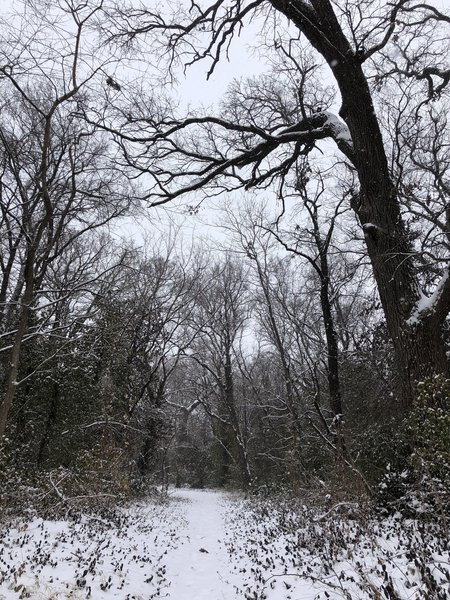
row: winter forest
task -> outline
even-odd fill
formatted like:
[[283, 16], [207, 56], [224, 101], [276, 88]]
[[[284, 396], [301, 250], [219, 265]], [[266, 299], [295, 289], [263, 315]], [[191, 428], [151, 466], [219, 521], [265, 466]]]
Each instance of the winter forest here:
[[168, 0], [1, 0], [0, 21], [0, 599], [201, 600], [445, 600], [450, 595], [450, 319], [450, 2], [446, 0]]

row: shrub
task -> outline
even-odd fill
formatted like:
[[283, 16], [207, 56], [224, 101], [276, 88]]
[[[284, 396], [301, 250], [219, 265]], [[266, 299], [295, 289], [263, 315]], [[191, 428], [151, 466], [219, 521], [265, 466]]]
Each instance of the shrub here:
[[410, 449], [401, 465], [398, 460], [395, 468], [388, 467], [379, 485], [379, 499], [386, 504], [395, 503], [397, 507], [406, 510], [416, 516], [420, 515], [424, 517], [431, 513], [435, 516], [447, 518], [450, 511], [450, 381], [441, 375], [419, 383], [417, 400], [408, 416], [401, 422], [397, 431], [397, 435], [402, 447]]

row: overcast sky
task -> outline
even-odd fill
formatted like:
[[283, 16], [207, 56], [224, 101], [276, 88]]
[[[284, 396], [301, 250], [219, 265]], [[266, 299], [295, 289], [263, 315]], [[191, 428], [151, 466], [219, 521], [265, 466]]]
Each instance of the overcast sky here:
[[[182, 104], [194, 106], [216, 104], [225, 93], [232, 80], [243, 76], [256, 75], [267, 69], [266, 65], [258, 59], [257, 54], [253, 52], [251, 46], [255, 44], [258, 31], [258, 24], [254, 23], [243, 28], [241, 36], [233, 40], [229, 54], [229, 60], [221, 60], [210, 79], [205, 78], [210, 65], [209, 61], [201, 61], [188, 68], [185, 76], [180, 73], [179, 84], [175, 91]], [[217, 219], [205, 204], [201, 209], [198, 217], [184, 216], [177, 213], [174, 206], [169, 208], [169, 212], [151, 209], [151, 219], [164, 231], [167, 227], [167, 222], [172, 219], [178, 223], [184, 221], [185, 236], [189, 239], [195, 234], [217, 235], [215, 228], [202, 226], [204, 221], [213, 221]], [[151, 225], [141, 221], [139, 225], [132, 221], [127, 227], [122, 226], [121, 230], [132, 236], [142, 237], [138, 230], [148, 231]], [[20, 8], [21, 0], [0, 0], [0, 13], [8, 12], [14, 7]], [[433, 4], [442, 9], [450, 9], [450, 0], [434, 0]], [[190, 0], [184, 0], [185, 4], [190, 5]], [[154, 5], [154, 1], [150, 0], [147, 4]], [[182, 201], [178, 204], [183, 205]]]

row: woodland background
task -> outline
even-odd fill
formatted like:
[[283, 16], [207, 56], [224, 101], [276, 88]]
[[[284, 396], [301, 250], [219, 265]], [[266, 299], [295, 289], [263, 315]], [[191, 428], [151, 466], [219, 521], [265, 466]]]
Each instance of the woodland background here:
[[[0, 419], [0, 500], [5, 511], [64, 499], [114, 502], [143, 493], [153, 484], [240, 488], [257, 492], [313, 490], [344, 500], [361, 495], [409, 514], [447, 515], [450, 477], [448, 402], [450, 186], [448, 12], [434, 5], [411, 2], [217, 2], [208, 7], [185, 2], [158, 13], [150, 7], [104, 1], [31, 0], [13, 5], [19, 12], [2, 16], [0, 40], [0, 378], [2, 383]], [[173, 87], [183, 65], [205, 59], [213, 69], [250, 16], [257, 56], [265, 56], [265, 72], [231, 82], [225, 97], [210, 107], [185, 107]], [[189, 240], [177, 224], [133, 242], [117, 235], [126, 217], [142, 221], [159, 206], [184, 212], [187, 222], [212, 204], [220, 242]]]

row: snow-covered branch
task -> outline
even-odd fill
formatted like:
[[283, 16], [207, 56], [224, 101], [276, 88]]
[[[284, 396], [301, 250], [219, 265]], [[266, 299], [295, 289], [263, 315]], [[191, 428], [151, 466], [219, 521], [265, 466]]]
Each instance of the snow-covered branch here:
[[417, 325], [425, 318], [430, 316], [435, 318], [439, 321], [444, 320], [450, 311], [450, 280], [449, 267], [445, 272], [433, 293], [429, 296], [422, 294], [411, 312], [411, 314], [407, 321], [408, 325], [413, 326]]

